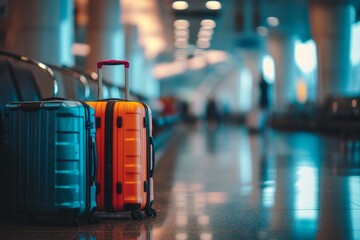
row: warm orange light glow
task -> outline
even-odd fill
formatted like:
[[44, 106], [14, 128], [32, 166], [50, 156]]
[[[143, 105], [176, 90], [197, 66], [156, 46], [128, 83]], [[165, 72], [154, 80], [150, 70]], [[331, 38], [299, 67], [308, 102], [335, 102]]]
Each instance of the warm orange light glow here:
[[305, 81], [301, 78], [298, 78], [296, 84], [296, 94], [298, 102], [303, 103], [305, 103], [307, 99], [307, 85]]
[[205, 55], [208, 63], [210, 64], [214, 64], [222, 62], [225, 62], [229, 60], [229, 56], [226, 52], [217, 50], [207, 50], [209, 51], [205, 51]]
[[[160, 79], [171, 77], [175, 75], [179, 75], [184, 73], [187, 69], [195, 70], [203, 68], [208, 64], [215, 64], [223, 62], [229, 61], [229, 56], [226, 52], [217, 50], [213, 50], [209, 51], [201, 50], [201, 54], [196, 54], [193, 58], [187, 59], [187, 50], [183, 49], [180, 49], [175, 52], [176, 54], [177, 61], [166, 63], [162, 63], [158, 64], [154, 67], [153, 72], [155, 78]], [[190, 189], [196, 190], [201, 187], [193, 184]], [[179, 184], [178, 184], [177, 187], [184, 186]]]
[[353, 99], [351, 104], [354, 109], [357, 105], [357, 100], [355, 99]]
[[209, 205], [210, 204], [218, 204], [225, 203], [227, 201], [228, 197], [227, 193], [223, 192], [209, 192], [208, 194], [207, 192], [207, 197]]
[[200, 69], [205, 67], [206, 65], [206, 60], [201, 56], [196, 56], [188, 60], [188, 68], [192, 70]]
[[76, 17], [76, 24], [80, 26], [86, 26], [88, 23], [88, 4], [88, 0], [77, 0], [74, 2], [77, 10]]
[[73, 55], [78, 56], [82, 56], [84, 57], [89, 55], [91, 49], [89, 45], [84, 43], [74, 43], [72, 46], [72, 51]]
[[150, 59], [155, 58], [158, 54], [166, 49], [166, 43], [164, 35], [164, 30], [159, 15], [157, 4], [155, 0], [138, 1], [130, 0], [121, 0], [122, 22], [125, 23], [134, 25], [138, 28], [139, 34], [139, 44], [144, 48], [145, 56]]
[[158, 79], [162, 79], [168, 77], [184, 73], [186, 69], [186, 66], [183, 61], [178, 61], [170, 63], [165, 63], [157, 64], [153, 69], [153, 73], [154, 77]]

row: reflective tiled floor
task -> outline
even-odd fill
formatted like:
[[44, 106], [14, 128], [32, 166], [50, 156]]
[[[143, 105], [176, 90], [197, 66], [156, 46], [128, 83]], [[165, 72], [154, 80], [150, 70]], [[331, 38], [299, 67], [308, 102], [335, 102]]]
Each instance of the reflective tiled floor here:
[[85, 224], [77, 228], [62, 227], [56, 220], [39, 219], [38, 223], [31, 223], [26, 219], [16, 219], [12, 221], [2, 221], [0, 228], [0, 239], [145, 239], [162, 240], [173, 239], [177, 240], [196, 239], [206, 240], [216, 239], [360, 239], [360, 145], [348, 144], [346, 151], [340, 152], [340, 142], [334, 137], [320, 136], [314, 133], [294, 132], [283, 133], [269, 130], [263, 134], [249, 134], [245, 127], [224, 125], [216, 127], [204, 125], [181, 126], [172, 139], [168, 141], [165, 149], [158, 149], [158, 160], [155, 177], [155, 207], [158, 211], [158, 216], [138, 222], [130, 219], [126, 213], [102, 219], [101, 223], [92, 225]]

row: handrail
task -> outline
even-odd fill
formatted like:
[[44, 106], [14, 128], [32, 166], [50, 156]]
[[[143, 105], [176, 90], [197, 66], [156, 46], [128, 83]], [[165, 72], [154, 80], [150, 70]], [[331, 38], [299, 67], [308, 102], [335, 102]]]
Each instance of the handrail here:
[[13, 58], [13, 59], [31, 64], [32, 64], [37, 66], [45, 72], [47, 72], [51, 77], [53, 81], [53, 97], [57, 96], [58, 90], [58, 84], [53, 71], [50, 67], [43, 63], [34, 59], [30, 58], [26, 56], [13, 53], [0, 50], [0, 55], [2, 55]]
[[84, 87], [85, 94], [84, 94], [85, 99], [87, 99], [90, 95], [90, 87], [86, 78], [83, 74], [78, 73], [78, 72], [71, 69], [66, 66], [58, 66], [50, 64], [48, 64], [49, 67], [56, 70], [68, 75], [80, 81], [80, 82]]

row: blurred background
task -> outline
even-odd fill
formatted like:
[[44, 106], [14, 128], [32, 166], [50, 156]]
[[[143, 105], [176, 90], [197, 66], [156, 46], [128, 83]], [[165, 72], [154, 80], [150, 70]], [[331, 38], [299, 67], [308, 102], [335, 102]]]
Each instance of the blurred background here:
[[[360, 0], [185, 0], [0, 0], [0, 152], [4, 145], [3, 108], [10, 101], [38, 100], [53, 95], [89, 101], [97, 98], [97, 62], [106, 59], [127, 59], [130, 63], [130, 90], [132, 99], [142, 101], [150, 105], [153, 115], [153, 133], [156, 151], [155, 192], [155, 207], [159, 213], [157, 219], [129, 223], [128, 219], [106, 219], [96, 227], [85, 227], [75, 231], [64, 230], [44, 221], [43, 225], [10, 223], [0, 223], [0, 233], [4, 239], [24, 238], [79, 239], [163, 239], [360, 239]], [[104, 67], [103, 98], [122, 98], [124, 93], [123, 69], [114, 67]], [[5, 175], [0, 173], [0, 185], [9, 183]], [[8, 192], [4, 192], [0, 199], [6, 198]], [[45, 64], [52, 69], [44, 71]]]
[[[96, 62], [103, 59], [126, 59], [130, 61], [130, 79], [132, 92], [149, 99], [171, 98], [186, 105], [185, 109], [191, 118], [200, 118], [206, 115], [206, 105], [209, 99], [214, 99], [221, 115], [231, 120], [244, 121], [260, 108], [271, 112], [272, 125], [284, 127], [287, 119], [303, 120], [291, 123], [296, 127], [315, 128], [318, 110], [328, 106], [329, 98], [360, 95], [360, 2], [355, 0], [228, 0], [224, 1], [124, 0], [93, 1], [89, 0], [0, 0], [0, 49], [24, 55], [54, 65], [73, 67], [87, 72], [96, 71]], [[123, 80], [117, 69], [111, 69], [105, 75], [109, 82], [122, 87]]]

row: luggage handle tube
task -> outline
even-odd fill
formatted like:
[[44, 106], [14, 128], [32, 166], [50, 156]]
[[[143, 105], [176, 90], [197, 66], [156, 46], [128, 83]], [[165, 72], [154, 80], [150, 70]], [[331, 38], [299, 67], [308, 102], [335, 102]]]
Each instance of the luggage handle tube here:
[[105, 65], [124, 65], [125, 69], [125, 100], [128, 100], [129, 98], [129, 85], [128, 76], [129, 62], [125, 60], [102, 60], [104, 61], [100, 61], [97, 63], [98, 73], [98, 99], [101, 100], [102, 98], [102, 77], [103, 79], [102, 72], [102, 67]]

